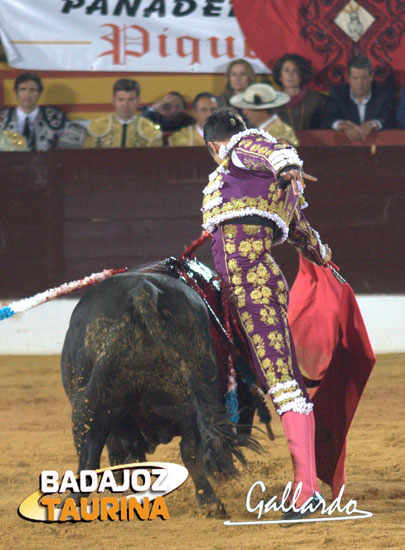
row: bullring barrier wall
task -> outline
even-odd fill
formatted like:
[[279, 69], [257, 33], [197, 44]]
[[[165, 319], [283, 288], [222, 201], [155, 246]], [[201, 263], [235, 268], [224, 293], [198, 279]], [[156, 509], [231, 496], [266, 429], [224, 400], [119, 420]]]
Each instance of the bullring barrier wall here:
[[[49, 151], [45, 153], [0, 153], [2, 178], [0, 201], [0, 297], [3, 302], [28, 296], [108, 267], [135, 267], [157, 259], [179, 254], [201, 231], [201, 191], [215, 166], [204, 148], [161, 148], [151, 149]], [[386, 334], [383, 341], [391, 337], [394, 343], [387, 351], [400, 351], [393, 335], [403, 323], [400, 304], [404, 289], [405, 264], [404, 237], [405, 175], [403, 171], [403, 147], [320, 147], [302, 146], [299, 150], [307, 172], [318, 176], [318, 183], [308, 183], [306, 194], [309, 207], [306, 212], [312, 224], [331, 247], [334, 259], [360, 299], [387, 296], [386, 305], [366, 305], [369, 315]], [[297, 270], [297, 255], [288, 245], [273, 250], [291, 285]], [[205, 243], [197, 256], [212, 267], [209, 245]], [[13, 326], [19, 320], [2, 321], [0, 341], [8, 341], [3, 325]], [[391, 316], [382, 312], [385, 307], [399, 312]], [[8, 348], [1, 344], [0, 353], [9, 353]], [[21, 328], [28, 334], [31, 328]]]

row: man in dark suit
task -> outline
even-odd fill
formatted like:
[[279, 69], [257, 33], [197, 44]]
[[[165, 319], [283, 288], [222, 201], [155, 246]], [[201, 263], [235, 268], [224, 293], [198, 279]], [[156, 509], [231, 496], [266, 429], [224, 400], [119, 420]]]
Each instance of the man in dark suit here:
[[356, 56], [348, 63], [348, 84], [336, 86], [331, 91], [326, 107], [323, 128], [343, 131], [351, 141], [364, 141], [371, 131], [379, 131], [383, 129], [395, 127], [395, 116], [391, 89], [387, 87], [380, 87], [373, 80], [371, 61], [365, 56]]

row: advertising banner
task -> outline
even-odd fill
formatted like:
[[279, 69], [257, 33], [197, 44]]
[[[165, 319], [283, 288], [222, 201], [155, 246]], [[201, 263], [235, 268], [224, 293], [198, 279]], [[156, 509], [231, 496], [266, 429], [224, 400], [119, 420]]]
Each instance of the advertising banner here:
[[[38, 0], [3, 0], [0, 4], [0, 34], [9, 64], [14, 68], [36, 70], [169, 72], [184, 72], [209, 73], [222, 72], [231, 59], [242, 57], [256, 61], [256, 56], [247, 44], [234, 15], [231, 0]], [[259, 60], [253, 64], [258, 72], [269, 72]]]

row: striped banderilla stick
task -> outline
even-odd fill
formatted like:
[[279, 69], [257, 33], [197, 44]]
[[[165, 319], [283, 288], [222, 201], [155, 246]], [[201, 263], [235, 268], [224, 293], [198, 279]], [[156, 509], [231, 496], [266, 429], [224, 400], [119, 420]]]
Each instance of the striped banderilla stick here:
[[75, 291], [98, 283], [116, 274], [126, 272], [128, 268], [121, 268], [119, 269], [106, 269], [101, 272], [92, 274], [81, 279], [68, 283], [64, 283], [59, 286], [37, 294], [31, 297], [10, 303], [6, 306], [0, 308], [0, 321], [11, 317], [19, 313], [25, 312], [44, 303], [54, 299], [71, 293]]

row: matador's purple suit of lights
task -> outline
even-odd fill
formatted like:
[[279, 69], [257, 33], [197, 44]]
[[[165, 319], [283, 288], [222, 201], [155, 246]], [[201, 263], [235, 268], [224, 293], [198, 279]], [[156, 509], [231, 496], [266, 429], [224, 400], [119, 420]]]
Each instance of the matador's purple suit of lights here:
[[204, 190], [203, 213], [203, 227], [212, 233], [212, 250], [216, 269], [229, 284], [233, 292], [239, 317], [248, 339], [258, 378], [270, 396], [276, 409], [282, 420], [295, 470], [295, 487], [299, 481], [303, 482], [302, 502], [311, 497], [318, 488], [315, 463], [313, 406], [309, 398], [299, 369], [287, 320], [288, 288], [285, 278], [271, 255], [272, 246], [287, 241], [309, 260], [323, 266], [328, 259], [318, 234], [308, 223], [302, 211], [306, 205], [303, 195], [295, 195], [290, 184], [282, 197], [278, 199], [278, 175], [288, 167], [302, 168], [302, 162], [293, 146], [278, 143], [272, 136], [260, 130], [250, 128], [235, 135], [218, 152], [223, 161], [211, 176]]

